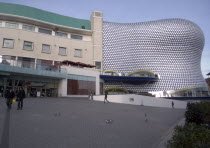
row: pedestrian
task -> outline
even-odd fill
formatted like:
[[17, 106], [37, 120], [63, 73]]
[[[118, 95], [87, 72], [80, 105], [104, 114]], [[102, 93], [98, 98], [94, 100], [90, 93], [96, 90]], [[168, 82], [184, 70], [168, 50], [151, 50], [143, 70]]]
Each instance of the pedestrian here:
[[92, 91], [90, 96], [91, 98], [91, 100], [93, 100], [93, 97], [94, 93]]
[[25, 97], [25, 92], [22, 87], [21, 89], [20, 87], [20, 89], [17, 94], [18, 105], [17, 110], [21, 109], [22, 111], [23, 105], [23, 100]]
[[174, 102], [172, 100], [172, 108], [174, 108]]
[[107, 100], [108, 94], [108, 92], [106, 90], [105, 93], [104, 103], [105, 105], [105, 101], [109, 103], [108, 98]]
[[6, 90], [5, 94], [6, 102], [8, 109], [11, 109], [12, 105], [12, 101], [15, 96], [15, 95], [14, 91], [10, 88], [9, 90]]
[[91, 90], [88, 94], [88, 99], [91, 100]]
[[145, 113], [145, 122], [148, 122], [147, 113]]

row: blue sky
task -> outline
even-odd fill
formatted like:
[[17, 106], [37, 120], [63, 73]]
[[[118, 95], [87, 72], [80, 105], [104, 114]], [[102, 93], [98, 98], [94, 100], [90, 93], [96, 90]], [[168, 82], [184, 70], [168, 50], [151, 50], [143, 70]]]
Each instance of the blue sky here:
[[202, 72], [204, 77], [206, 77], [206, 75], [210, 70], [210, 0], [0, 0], [0, 2], [15, 3], [29, 6], [34, 7], [59, 14], [82, 19], [89, 19], [92, 11], [94, 10], [98, 11], [102, 11], [104, 14], [104, 21], [119, 22], [123, 23], [132, 22], [142, 22], [162, 19], [171, 18], [183, 18], [191, 21], [197, 24], [203, 30], [205, 37], [205, 46], [203, 52], [201, 63]]

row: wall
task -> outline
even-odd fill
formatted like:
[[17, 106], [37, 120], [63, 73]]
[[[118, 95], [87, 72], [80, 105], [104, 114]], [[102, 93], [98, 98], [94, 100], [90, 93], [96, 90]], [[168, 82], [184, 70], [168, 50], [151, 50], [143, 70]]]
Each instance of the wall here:
[[91, 92], [95, 94], [96, 88], [96, 83], [95, 81], [91, 81], [77, 80], [68, 79], [67, 84], [67, 94], [70, 95], [87, 95]]
[[103, 42], [102, 44], [103, 30], [103, 14], [102, 12], [94, 11], [93, 12], [91, 18], [91, 29], [93, 32], [92, 38], [93, 46], [93, 61], [97, 61], [101, 62], [101, 66], [103, 67], [103, 62], [102, 64], [103, 56], [102, 50], [103, 46], [102, 48]]
[[[61, 66], [62, 69], [65, 69], [65, 71], [67, 74], [67, 79], [72, 79], [84, 81], [94, 81], [95, 83], [95, 91], [96, 95], [99, 95], [100, 93], [100, 80], [99, 75], [100, 77], [100, 72], [96, 70], [90, 69], [79, 68], [70, 66]], [[68, 95], [67, 94], [67, 90], [66, 93], [64, 96]], [[75, 75], [75, 77], [74, 77], [71, 75]], [[67, 83], [65, 85], [67, 88]]]
[[[187, 102], [185, 101], [180, 101], [169, 99], [158, 98], [145, 96], [129, 94], [130, 95], [108, 95], [108, 99], [110, 102], [126, 104], [138, 105], [151, 106], [157, 107], [172, 108], [172, 100], [174, 103], [174, 108], [185, 109], [186, 109]], [[99, 101], [104, 101], [104, 95], [99, 95], [101, 96], [94, 96], [94, 100]], [[131, 101], [129, 100], [133, 98], [133, 101]]]
[[[0, 54], [3, 55], [10, 55], [15, 56], [26, 57], [42, 59], [48, 60], [59, 61], [68, 60], [76, 62], [80, 62], [88, 64], [93, 64], [93, 45], [91, 40], [91, 36], [84, 36], [84, 40], [78, 40], [50, 35], [45, 34], [37, 32], [26, 31], [21, 29], [17, 29], [2, 27], [0, 27]], [[7, 48], [2, 48], [3, 46], [3, 38], [12, 39], [14, 39], [14, 47], [13, 49]], [[23, 43], [24, 41], [28, 41], [33, 42], [34, 47], [33, 51], [31, 51], [23, 50]], [[51, 46], [51, 53], [49, 54], [45, 53], [42, 53], [42, 44], [46, 44]], [[67, 50], [67, 56], [59, 55], [59, 47], [65, 47]], [[77, 49], [82, 49], [82, 58], [74, 56], [74, 50]]]

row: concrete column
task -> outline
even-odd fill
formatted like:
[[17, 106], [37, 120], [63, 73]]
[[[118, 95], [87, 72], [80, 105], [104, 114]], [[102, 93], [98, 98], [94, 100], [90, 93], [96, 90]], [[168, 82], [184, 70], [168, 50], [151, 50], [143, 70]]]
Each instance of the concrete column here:
[[103, 62], [102, 64], [103, 60], [102, 61], [103, 57], [103, 52], [102, 48], [103, 40], [103, 13], [98, 11], [93, 11], [91, 17], [91, 29], [93, 33], [92, 35], [93, 51], [93, 63], [95, 66], [95, 61], [97, 61], [101, 62], [101, 69], [103, 69]]
[[19, 29], [22, 29], [23, 24], [20, 23], [19, 25]]
[[35, 32], [39, 32], [38, 29], [38, 27], [35, 27]]
[[67, 96], [67, 86], [68, 88], [67, 83], [67, 79], [61, 79], [63, 80], [59, 80], [58, 87], [58, 95], [59, 97], [63, 97]]
[[2, 21], [2, 27], [5, 27], [5, 23], [6, 22]]
[[96, 76], [96, 95], [100, 95], [100, 80], [99, 76], [100, 75]]
[[12, 80], [12, 89], [14, 92], [15, 84], [15, 80]]
[[67, 38], [71, 39], [69, 38], [71, 38], [71, 34], [68, 33]]
[[52, 31], [52, 36], [55, 36], [55, 31]]

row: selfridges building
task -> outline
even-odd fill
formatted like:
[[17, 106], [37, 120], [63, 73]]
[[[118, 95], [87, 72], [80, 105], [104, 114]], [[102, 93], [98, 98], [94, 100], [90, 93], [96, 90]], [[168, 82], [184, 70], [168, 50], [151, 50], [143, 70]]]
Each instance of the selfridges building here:
[[124, 88], [129, 91], [134, 92], [150, 92], [158, 96], [208, 96], [207, 85], [202, 75], [200, 65], [202, 52], [204, 45], [204, 36], [202, 30], [197, 25], [190, 21], [182, 19], [166, 19], [162, 20], [138, 23], [123, 23], [103, 22], [103, 64], [104, 74], [119, 76], [119, 75], [131, 77], [150, 77], [156, 78], [156, 81], [134, 82], [124, 81], [105, 81], [105, 88], [116, 87]]

